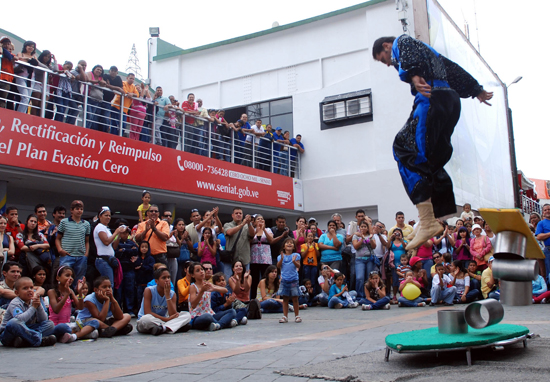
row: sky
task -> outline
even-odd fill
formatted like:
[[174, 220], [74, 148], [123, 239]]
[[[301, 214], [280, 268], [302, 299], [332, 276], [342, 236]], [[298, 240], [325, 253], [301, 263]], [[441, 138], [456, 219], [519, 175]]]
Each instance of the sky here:
[[[54, 6], [42, 0], [26, 0], [25, 7], [33, 11], [24, 12], [24, 21], [15, 15], [3, 18], [0, 27], [26, 39], [35, 41], [39, 49], [52, 51], [59, 61], [85, 59], [89, 65], [117, 66], [120, 70], [125, 71], [133, 44], [135, 43], [143, 77], [147, 76], [147, 45], [149, 27], [159, 27], [161, 39], [186, 49], [271, 28], [274, 21], [283, 25], [364, 2], [359, 0], [279, 0], [275, 1], [235, 0], [167, 1], [161, 6], [148, 1], [136, 0], [130, 3], [119, 1], [72, 2], [68, 5]], [[536, 0], [521, 3], [516, 0], [439, 0], [442, 5], [461, 28], [468, 24], [473, 45], [480, 48], [480, 53], [504, 83], [509, 84], [520, 75], [523, 79], [509, 88], [509, 104], [513, 112], [517, 166], [527, 177], [550, 180], [550, 167], [546, 162], [546, 143], [550, 138], [549, 122], [542, 115], [548, 104], [544, 89], [550, 89], [550, 77], [541, 72], [548, 57], [544, 60], [546, 40], [540, 40], [544, 35], [543, 26], [550, 11], [550, 1]]]

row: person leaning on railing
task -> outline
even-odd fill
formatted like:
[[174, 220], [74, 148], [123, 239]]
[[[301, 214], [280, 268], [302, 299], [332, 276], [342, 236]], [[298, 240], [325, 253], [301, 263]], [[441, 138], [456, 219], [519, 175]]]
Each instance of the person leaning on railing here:
[[88, 95], [87, 110], [87, 121], [86, 126], [87, 128], [99, 131], [108, 132], [108, 129], [102, 116], [101, 109], [103, 101], [103, 90], [99, 87], [105, 87], [106, 83], [103, 79], [103, 67], [100, 65], [95, 65], [92, 70], [93, 71], [85, 73], [87, 82], [95, 86], [88, 86], [88, 90], [87, 97]]
[[138, 86], [136, 87], [140, 95], [138, 98], [134, 98], [132, 104], [129, 114], [128, 120], [130, 125], [129, 139], [140, 140], [140, 135], [142, 132], [142, 128], [146, 117], [146, 113], [147, 109], [145, 105], [140, 99], [151, 100], [151, 98], [148, 87], [143, 82]]
[[5, 109], [7, 105], [6, 101], [8, 97], [9, 91], [14, 78], [13, 76], [14, 72], [14, 64], [17, 58], [12, 54], [15, 48], [10, 39], [6, 36], [1, 36], [0, 41], [2, 48], [1, 73], [0, 76], [0, 107]]

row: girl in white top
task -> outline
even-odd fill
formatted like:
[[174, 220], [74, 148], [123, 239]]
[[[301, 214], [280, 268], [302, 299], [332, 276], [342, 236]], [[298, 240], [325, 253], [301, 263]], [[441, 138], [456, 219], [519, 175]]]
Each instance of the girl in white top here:
[[120, 236], [119, 234], [127, 228], [123, 225], [117, 228], [112, 235], [108, 226], [111, 219], [111, 212], [108, 206], [104, 206], [98, 214], [99, 222], [95, 228], [93, 234], [94, 240], [97, 250], [97, 257], [95, 263], [96, 268], [102, 276], [108, 276], [113, 286], [114, 284], [114, 277], [113, 268], [118, 267], [118, 262], [114, 256], [114, 250], [112, 246], [113, 242], [118, 243]]

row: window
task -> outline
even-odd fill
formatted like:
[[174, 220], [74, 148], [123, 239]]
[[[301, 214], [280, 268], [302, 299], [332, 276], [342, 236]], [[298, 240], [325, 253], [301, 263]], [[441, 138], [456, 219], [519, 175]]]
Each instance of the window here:
[[372, 102], [370, 89], [364, 90], [327, 97], [320, 103], [320, 108], [321, 130], [339, 127], [372, 121]]
[[293, 127], [292, 98], [283, 98], [285, 99], [272, 100], [246, 106], [246, 112], [250, 123], [253, 124], [257, 119], [261, 119], [263, 125], [271, 124], [274, 131], [279, 125], [284, 131], [288, 130], [292, 138], [294, 136]]

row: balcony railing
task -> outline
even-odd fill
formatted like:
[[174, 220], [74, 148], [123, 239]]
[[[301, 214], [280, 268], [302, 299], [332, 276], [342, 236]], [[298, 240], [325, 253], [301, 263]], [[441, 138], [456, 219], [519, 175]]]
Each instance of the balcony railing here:
[[530, 214], [534, 212], [539, 213], [537, 214], [542, 214], [542, 209], [540, 203], [524, 195], [521, 195], [522, 199], [522, 211], [526, 214]]
[[[62, 72], [54, 72], [42, 67], [16, 62], [25, 72], [17, 74], [12, 74], [1, 71], [2, 77], [0, 81], [0, 106], [50, 119], [150, 143], [255, 168], [273, 173], [300, 178], [300, 154], [295, 147], [273, 141], [246, 133], [248, 139], [245, 143], [239, 139], [236, 132], [232, 130], [225, 134], [222, 128], [210, 120], [185, 113], [181, 110], [164, 112], [164, 116], [155, 102], [142, 98], [128, 97], [121, 93], [86, 82], [80, 82], [80, 93], [72, 92], [70, 87], [71, 79]], [[115, 93], [115, 99], [121, 98], [117, 105], [124, 105], [123, 112], [111, 103], [103, 100], [103, 92]], [[5, 75], [12, 76], [14, 81], [4, 80]]]

